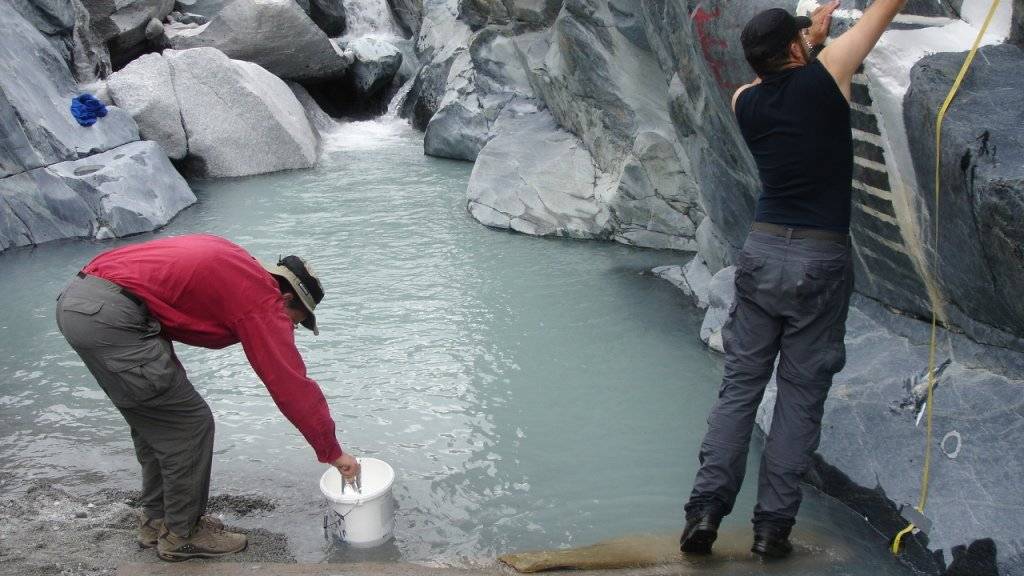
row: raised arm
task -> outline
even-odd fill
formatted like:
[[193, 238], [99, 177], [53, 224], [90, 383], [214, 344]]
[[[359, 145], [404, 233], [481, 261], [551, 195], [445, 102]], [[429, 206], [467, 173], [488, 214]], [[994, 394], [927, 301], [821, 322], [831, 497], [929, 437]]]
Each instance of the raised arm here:
[[852, 79], [857, 70], [874, 47], [887, 27], [904, 6], [907, 0], [875, 0], [865, 11], [860, 20], [848, 31], [829, 44], [817, 57], [834, 78], [845, 97], [850, 101]]

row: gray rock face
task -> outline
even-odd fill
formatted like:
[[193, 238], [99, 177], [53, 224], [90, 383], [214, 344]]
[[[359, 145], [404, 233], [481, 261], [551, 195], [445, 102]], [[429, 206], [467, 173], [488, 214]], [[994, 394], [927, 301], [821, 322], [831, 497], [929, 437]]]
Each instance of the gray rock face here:
[[329, 36], [334, 37], [339, 36], [345, 31], [346, 19], [345, 6], [341, 0], [310, 0], [309, 13], [310, 18]]
[[172, 81], [170, 66], [164, 58], [157, 54], [147, 54], [129, 63], [126, 67], [110, 76], [107, 85], [111, 97], [116, 104], [129, 112], [138, 124], [141, 138], [158, 142], [169, 157], [175, 159], [183, 159], [187, 152], [187, 143], [177, 96]]
[[1019, 46], [1024, 47], [1024, 0], [1014, 0], [1013, 9], [1013, 17], [1011, 29], [1010, 41]]
[[[931, 481], [925, 514], [935, 523], [929, 535], [909, 536], [904, 554], [926, 573], [992, 574], [976, 565], [962, 566], [967, 560], [964, 547], [989, 538], [995, 542], [990, 552], [980, 559], [998, 565], [998, 574], [1022, 574], [1024, 563], [1017, 546], [1024, 523], [1024, 516], [1007, 512], [1024, 507], [1024, 494], [1013, 479], [1024, 473], [1022, 397], [1024, 390], [1024, 354], [1007, 350], [981, 346], [959, 334], [941, 332], [933, 424]], [[905, 525], [890, 502], [917, 504], [922, 466], [924, 423], [915, 424], [927, 396], [928, 324], [892, 314], [870, 300], [855, 295], [847, 324], [847, 368], [836, 376], [822, 419], [825, 427], [815, 466], [806, 479], [866, 516], [889, 538]], [[769, 430], [775, 395], [770, 389], [759, 411], [759, 424]], [[945, 572], [956, 560], [962, 570]]]
[[352, 82], [360, 98], [367, 99], [376, 95], [380, 90], [389, 85], [401, 66], [402, 60], [402, 53], [397, 47], [383, 40], [371, 37], [362, 37], [348, 44], [346, 48], [354, 54], [354, 61], [349, 72]]
[[151, 231], [164, 225], [176, 214], [196, 201], [195, 196], [156, 143], [141, 140], [78, 160], [59, 163], [0, 179], [0, 250], [15, 246], [37, 244], [57, 239], [79, 237], [111, 238]]
[[542, 111], [516, 112], [512, 106], [507, 108], [498, 119], [497, 136], [486, 145], [480, 153], [471, 175], [468, 187], [468, 209], [471, 215], [485, 225], [535, 235], [554, 235], [578, 238], [608, 237], [609, 212], [597, 201], [594, 184], [597, 175], [591, 155], [574, 136], [560, 129], [548, 113]]
[[[945, 298], [967, 316], [1019, 336], [1024, 336], [1024, 303], [1019, 296], [1024, 281], [1024, 164], [1018, 160], [1024, 157], [1024, 51], [1010, 44], [982, 48], [977, 59], [985, 64], [972, 68], [943, 124], [943, 156], [939, 222], [940, 236], [937, 247], [931, 234], [922, 239], [930, 255], [937, 251], [939, 262], [937, 273]], [[948, 53], [929, 56], [915, 65], [904, 111], [919, 184], [919, 202], [929, 222], [921, 229], [931, 231], [936, 217], [933, 206], [935, 114], [963, 61], [963, 55]]]
[[514, 98], [532, 98], [534, 94], [513, 39], [489, 27], [474, 36], [468, 50], [457, 54], [448, 75], [447, 89], [437, 111], [430, 120], [425, 131], [424, 149], [428, 155], [474, 161], [482, 147], [494, 136], [492, 126], [503, 108]]
[[174, 8], [174, 0], [81, 0], [90, 14], [92, 30], [101, 41], [106, 43], [111, 53], [111, 59], [115, 68], [129, 61], [145, 50], [146, 39], [145, 30], [151, 19], [161, 20]]
[[318, 140], [301, 105], [284, 82], [259, 66], [249, 62], [232, 60], [214, 48], [198, 48], [181, 51], [167, 51], [163, 54], [170, 66], [188, 144], [187, 167], [198, 175], [208, 177], [241, 176], [281, 170], [312, 167], [316, 163]]
[[694, 305], [700, 309], [707, 309], [710, 304], [710, 292], [712, 275], [704, 262], [698, 257], [694, 257], [684, 266], [664, 266], [652, 269], [653, 274], [671, 283], [693, 299]]
[[562, 7], [564, 0], [514, 0], [513, 5], [513, 14], [516, 20], [534, 26], [546, 26], [552, 24], [557, 16]]
[[115, 107], [95, 125], [88, 128], [79, 126], [70, 114], [70, 100], [79, 93], [76, 83], [62, 58], [40, 33], [15, 11], [0, 19], [0, 61], [5, 62], [6, 72], [0, 79], [0, 122], [4, 135], [0, 140], [0, 177], [104, 151], [138, 139], [139, 135], [135, 124], [127, 113]]
[[415, 37], [418, 35], [423, 11], [423, 0], [388, 0], [388, 4], [395, 18], [396, 22], [409, 37]]
[[337, 79], [343, 76], [350, 63], [332, 41], [314, 23], [293, 0], [235, 0], [222, 8], [208, 24], [195, 28], [169, 27], [169, 41], [172, 48], [179, 50], [198, 47], [214, 47], [231, 58], [255, 63], [281, 78], [299, 81], [319, 81]]
[[722, 330], [728, 318], [735, 303], [735, 267], [731, 266], [721, 270], [712, 277], [708, 287], [708, 308], [700, 330], [700, 339], [713, 350], [724, 354]]

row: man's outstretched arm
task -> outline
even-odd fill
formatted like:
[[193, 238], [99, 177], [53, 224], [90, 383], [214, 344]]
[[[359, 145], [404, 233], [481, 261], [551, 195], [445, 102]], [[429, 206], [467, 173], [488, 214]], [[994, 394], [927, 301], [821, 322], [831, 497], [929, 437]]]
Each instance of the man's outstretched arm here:
[[829, 44], [817, 57], [831, 74], [845, 97], [850, 101], [852, 78], [867, 56], [874, 47], [887, 27], [904, 6], [907, 0], [875, 0], [865, 11], [860, 20], [848, 31]]

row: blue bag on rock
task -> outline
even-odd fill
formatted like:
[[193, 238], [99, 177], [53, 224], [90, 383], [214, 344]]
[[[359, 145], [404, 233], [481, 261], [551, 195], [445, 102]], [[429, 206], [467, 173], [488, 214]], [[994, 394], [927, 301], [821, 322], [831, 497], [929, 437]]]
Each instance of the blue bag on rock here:
[[107, 115], [107, 108], [102, 102], [90, 94], [84, 93], [72, 99], [70, 110], [72, 114], [80, 125], [86, 127], [94, 125], [99, 117], [103, 117]]

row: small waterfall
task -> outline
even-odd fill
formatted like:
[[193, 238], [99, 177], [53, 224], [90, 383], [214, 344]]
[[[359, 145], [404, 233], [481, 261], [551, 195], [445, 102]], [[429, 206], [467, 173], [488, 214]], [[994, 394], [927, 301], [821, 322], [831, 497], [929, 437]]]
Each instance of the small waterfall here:
[[384, 119], [397, 119], [402, 105], [403, 104], [411, 89], [415, 80], [415, 76], [411, 76], [398, 90], [392, 98], [388, 106], [387, 110], [383, 116]]
[[389, 7], [386, 0], [347, 0], [345, 4], [346, 16], [346, 31], [343, 39], [352, 40], [366, 36], [375, 36], [383, 39], [401, 37], [401, 31], [394, 21]]

